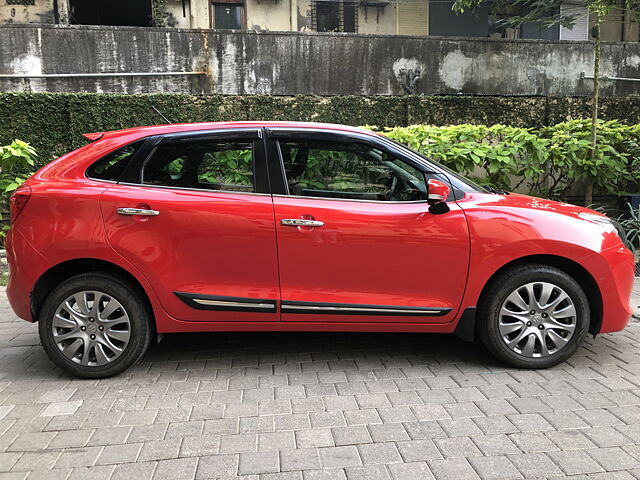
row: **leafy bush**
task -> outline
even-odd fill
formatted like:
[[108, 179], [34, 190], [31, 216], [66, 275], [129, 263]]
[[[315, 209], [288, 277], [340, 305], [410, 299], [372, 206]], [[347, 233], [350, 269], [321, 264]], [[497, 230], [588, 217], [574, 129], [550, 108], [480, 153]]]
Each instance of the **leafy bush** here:
[[20, 186], [33, 171], [35, 166], [35, 161], [37, 154], [30, 144], [16, 139], [11, 144], [4, 146], [0, 146], [0, 195], [6, 200], [11, 193]]
[[594, 161], [590, 156], [590, 120], [573, 120], [537, 130], [501, 125], [488, 126], [467, 124], [447, 126], [417, 125], [384, 129], [382, 133], [466, 176], [476, 179], [479, 183], [507, 190], [523, 188], [533, 195], [564, 199], [575, 182], [590, 179], [600, 191], [610, 193], [640, 190], [640, 125], [627, 125], [617, 121], [600, 122], [598, 134], [598, 144]]
[[[463, 124], [443, 127], [427, 125], [418, 125], [385, 129], [383, 133], [393, 139], [406, 145], [424, 155], [466, 176], [475, 178], [479, 183], [510, 190], [516, 188], [522, 180], [534, 177], [542, 173], [542, 166], [547, 158], [547, 142], [536, 135], [530, 129], [514, 127], [499, 124], [491, 126]], [[516, 185], [512, 185], [513, 176], [520, 179]]]
[[[37, 156], [36, 152], [28, 143], [16, 139], [10, 145], [0, 146], [0, 197], [2, 204], [0, 207], [0, 220], [6, 220], [2, 215], [8, 208], [8, 200], [10, 196], [31, 174], [35, 169], [35, 160]], [[0, 229], [0, 242], [3, 242], [5, 234], [9, 227], [5, 222]]]
[[596, 187], [605, 192], [618, 193], [638, 179], [638, 168], [640, 164], [640, 129], [636, 126], [625, 125], [617, 121], [599, 121], [595, 159], [591, 159], [590, 120], [574, 120], [541, 129], [539, 133], [541, 138], [548, 141], [548, 160], [543, 167], [543, 174], [532, 181], [531, 190], [540, 195], [556, 198], [564, 198], [575, 181], [591, 179]]

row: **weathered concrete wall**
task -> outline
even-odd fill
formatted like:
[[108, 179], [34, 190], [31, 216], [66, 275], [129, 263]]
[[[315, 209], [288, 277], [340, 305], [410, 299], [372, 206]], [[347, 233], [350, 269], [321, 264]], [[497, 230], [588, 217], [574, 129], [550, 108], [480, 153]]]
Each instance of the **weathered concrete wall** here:
[[[593, 46], [590, 42], [556, 42], [452, 39], [447, 38], [371, 35], [256, 32], [228, 33], [204, 30], [186, 30], [143, 28], [11, 25], [0, 27], [0, 76], [8, 74], [53, 74], [109, 72], [161, 72], [206, 71], [209, 75], [189, 76], [114, 78], [36, 78], [24, 79], [0, 78], [0, 90], [117, 92], [123, 93], [165, 92], [292, 95], [297, 94], [335, 95], [343, 94], [396, 95], [406, 93], [398, 79], [401, 70], [421, 70], [422, 78], [416, 83], [416, 94], [542, 95], [588, 95], [591, 89], [591, 80], [581, 78], [582, 71], [592, 76]], [[640, 44], [609, 43], [603, 46], [603, 73], [608, 76], [640, 78]], [[603, 89], [605, 95], [640, 94], [640, 83], [605, 81]]]

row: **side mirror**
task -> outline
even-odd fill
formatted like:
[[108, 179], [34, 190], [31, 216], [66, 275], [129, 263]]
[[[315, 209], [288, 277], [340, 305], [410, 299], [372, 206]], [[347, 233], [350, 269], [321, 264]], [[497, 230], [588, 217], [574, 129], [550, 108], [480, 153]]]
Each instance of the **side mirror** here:
[[446, 202], [446, 201], [450, 194], [450, 187], [445, 183], [439, 180], [433, 179], [429, 179], [427, 183], [427, 200], [430, 205], [435, 205]]

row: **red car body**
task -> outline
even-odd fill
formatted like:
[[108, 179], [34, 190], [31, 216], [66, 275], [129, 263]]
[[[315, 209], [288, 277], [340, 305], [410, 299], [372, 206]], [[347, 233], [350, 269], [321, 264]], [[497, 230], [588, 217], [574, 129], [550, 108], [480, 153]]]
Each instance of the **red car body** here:
[[[482, 291], [493, 276], [507, 266], [533, 259], [561, 267], [578, 280], [589, 297], [592, 314], [592, 334], [622, 330], [631, 316], [629, 301], [633, 283], [633, 256], [610, 223], [583, 219], [582, 214], [598, 215], [581, 207], [519, 195], [470, 192], [448, 202], [448, 214], [432, 215], [424, 202], [365, 202], [295, 197], [278, 192], [272, 175], [268, 192], [252, 193], [186, 190], [89, 179], [87, 169], [104, 155], [139, 139], [181, 133], [255, 130], [260, 138], [280, 129], [308, 132], [320, 131], [375, 142], [387, 142], [378, 134], [349, 127], [321, 124], [232, 122], [136, 128], [97, 135], [97, 140], [54, 161], [36, 173], [17, 194], [24, 196], [6, 240], [10, 273], [7, 295], [16, 315], [33, 323], [48, 289], [69, 272], [80, 272], [96, 265], [124, 273], [143, 288], [155, 318], [157, 332], [280, 330], [426, 332], [457, 333], [467, 338]], [[195, 308], [190, 300], [199, 295], [252, 300], [266, 305], [264, 310], [234, 311]], [[373, 310], [358, 314], [310, 314], [314, 305], [385, 306], [383, 315]], [[282, 218], [318, 219], [324, 222], [323, 228], [282, 226]], [[156, 217], [117, 216], [116, 208], [155, 209], [162, 213]], [[433, 315], [394, 315], [393, 306], [430, 308]], [[266, 141], [259, 161], [268, 161], [273, 152]]]

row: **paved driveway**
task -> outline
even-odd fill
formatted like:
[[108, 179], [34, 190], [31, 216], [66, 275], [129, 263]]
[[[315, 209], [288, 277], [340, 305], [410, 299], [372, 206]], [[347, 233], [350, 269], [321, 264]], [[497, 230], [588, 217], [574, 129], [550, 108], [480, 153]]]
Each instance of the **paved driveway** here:
[[0, 473], [0, 479], [167, 479], [246, 478], [265, 480], [396, 479], [507, 479], [557, 477], [631, 479], [640, 477], [640, 324], [635, 321], [622, 333], [590, 339], [570, 362], [547, 371], [520, 371], [503, 367], [478, 348], [446, 336], [408, 334], [207, 334], [170, 336], [152, 349], [142, 364], [116, 379], [83, 382], [63, 375], [44, 357], [34, 326], [15, 319], [2, 295], [0, 306]]

